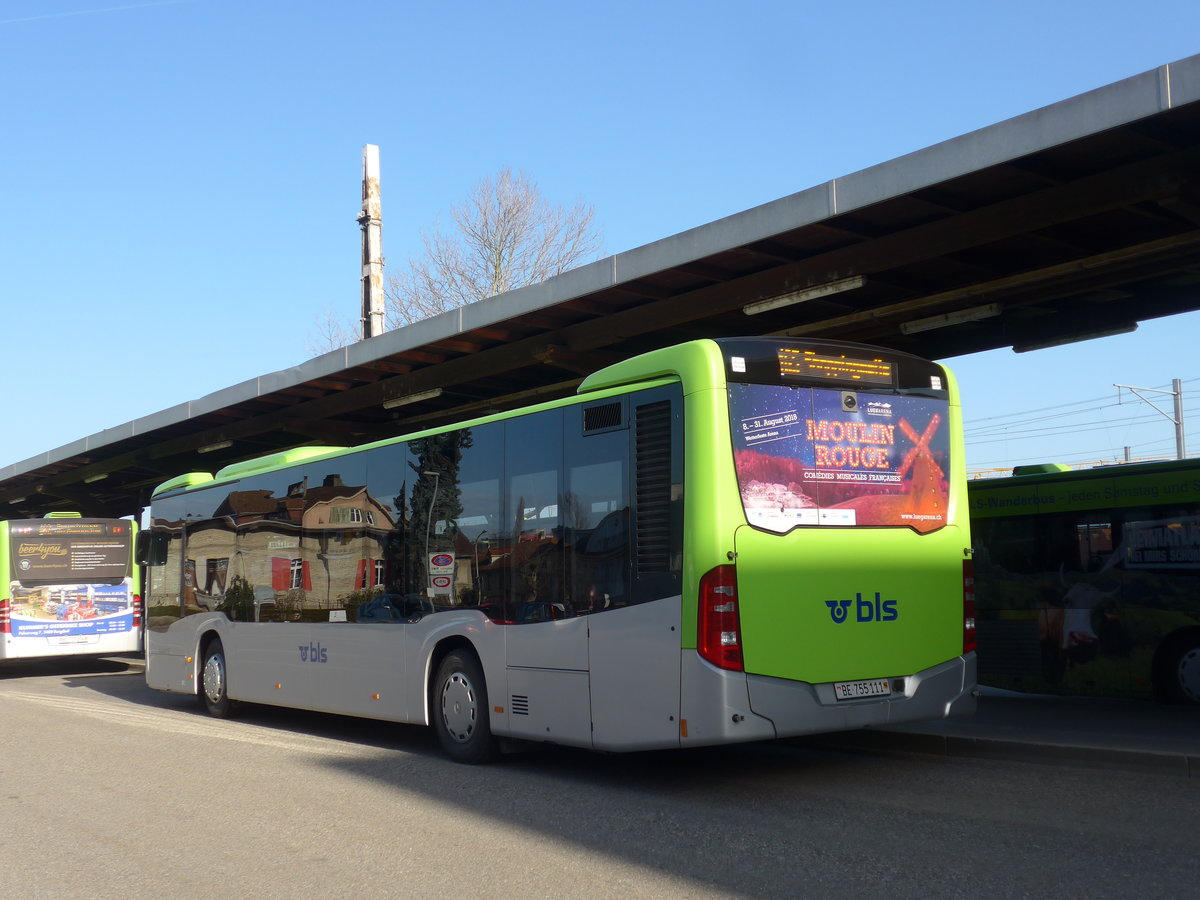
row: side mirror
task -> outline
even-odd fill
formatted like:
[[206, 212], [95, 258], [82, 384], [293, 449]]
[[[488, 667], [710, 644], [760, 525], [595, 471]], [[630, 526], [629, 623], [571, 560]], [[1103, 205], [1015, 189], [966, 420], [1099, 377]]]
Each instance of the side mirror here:
[[141, 531], [137, 534], [135, 550], [135, 559], [138, 564], [144, 566], [164, 566], [167, 559], [167, 550], [170, 537], [165, 532]]

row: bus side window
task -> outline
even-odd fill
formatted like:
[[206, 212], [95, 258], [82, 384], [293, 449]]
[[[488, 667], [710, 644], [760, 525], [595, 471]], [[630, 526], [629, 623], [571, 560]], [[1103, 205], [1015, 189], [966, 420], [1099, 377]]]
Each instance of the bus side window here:
[[146, 625], [149, 631], [165, 631], [170, 624], [184, 616], [181, 600], [184, 566], [182, 555], [183, 544], [182, 533], [154, 532], [155, 537], [161, 536], [163, 563], [148, 567], [144, 589], [147, 596]]
[[594, 613], [628, 606], [630, 602], [630, 566], [629, 433], [625, 409], [620, 400], [573, 410], [565, 433], [566, 449], [565, 492], [562, 507], [568, 571], [569, 598], [577, 614]]
[[1110, 565], [1109, 560], [1113, 551], [1112, 526], [1107, 516], [1083, 516], [1076, 524], [1076, 529], [1079, 551], [1079, 567], [1081, 571], [1090, 572], [1106, 570]]
[[513, 622], [532, 623], [575, 616], [575, 611], [567, 606], [563, 584], [564, 561], [560, 512], [563, 446], [562, 440], [563, 414], [561, 410], [548, 410], [506, 423], [505, 435], [504, 522], [500, 529], [507, 543], [508, 579], [505, 618]]

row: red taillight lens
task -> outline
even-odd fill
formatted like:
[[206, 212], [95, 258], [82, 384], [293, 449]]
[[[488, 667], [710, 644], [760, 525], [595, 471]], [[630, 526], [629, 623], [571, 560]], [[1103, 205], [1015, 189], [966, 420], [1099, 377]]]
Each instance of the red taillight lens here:
[[697, 631], [697, 649], [702, 658], [720, 668], [733, 671], [744, 671], [744, 666], [738, 607], [736, 568], [731, 565], [723, 565], [710, 570], [700, 580]]
[[11, 633], [10, 612], [10, 600], [6, 599], [0, 599], [0, 633], [5, 634]]
[[963, 655], [976, 651], [976, 613], [974, 569], [972, 560], [963, 560]]
[[141, 628], [143, 616], [143, 602], [140, 595], [133, 595], [133, 627], [136, 629]]

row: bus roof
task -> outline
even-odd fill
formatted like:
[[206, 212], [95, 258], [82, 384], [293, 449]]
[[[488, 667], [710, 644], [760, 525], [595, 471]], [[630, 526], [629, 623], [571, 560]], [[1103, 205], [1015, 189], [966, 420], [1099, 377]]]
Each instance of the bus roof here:
[[1068, 480], [1086, 480], [1092, 478], [1106, 478], [1174, 472], [1181, 470], [1200, 469], [1200, 457], [1190, 457], [1185, 459], [1157, 460], [1138, 462], [1104, 464], [1083, 469], [1071, 467], [1065, 464], [1049, 463], [1020, 466], [1014, 467], [1012, 474], [973, 479], [968, 483], [971, 488], [983, 488], [1013, 484], [1015, 478], [1023, 483], [1032, 481], [1053, 482]]

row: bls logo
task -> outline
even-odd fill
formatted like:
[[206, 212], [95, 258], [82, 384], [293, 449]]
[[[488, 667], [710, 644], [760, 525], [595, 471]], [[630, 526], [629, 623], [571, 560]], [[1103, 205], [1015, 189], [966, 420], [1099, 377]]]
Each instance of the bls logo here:
[[[831, 618], [835, 623], [839, 624], [847, 620], [849, 607], [852, 601], [848, 600], [839, 601], [834, 600], [825, 602], [830, 611]], [[861, 594], [857, 596], [861, 597]]]
[[310, 644], [307, 646], [300, 645], [298, 648], [302, 662], [307, 662], [326, 663], [328, 658], [327, 649], [318, 644]]
[[881, 600], [880, 592], [876, 592], [873, 600], [864, 600], [862, 593], [856, 593], [856, 601], [844, 600], [830, 600], [824, 601], [830, 612], [831, 618], [835, 624], [840, 624], [848, 620], [851, 603], [855, 604], [856, 619], [859, 623], [892, 621], [898, 619], [898, 612], [895, 600]]

